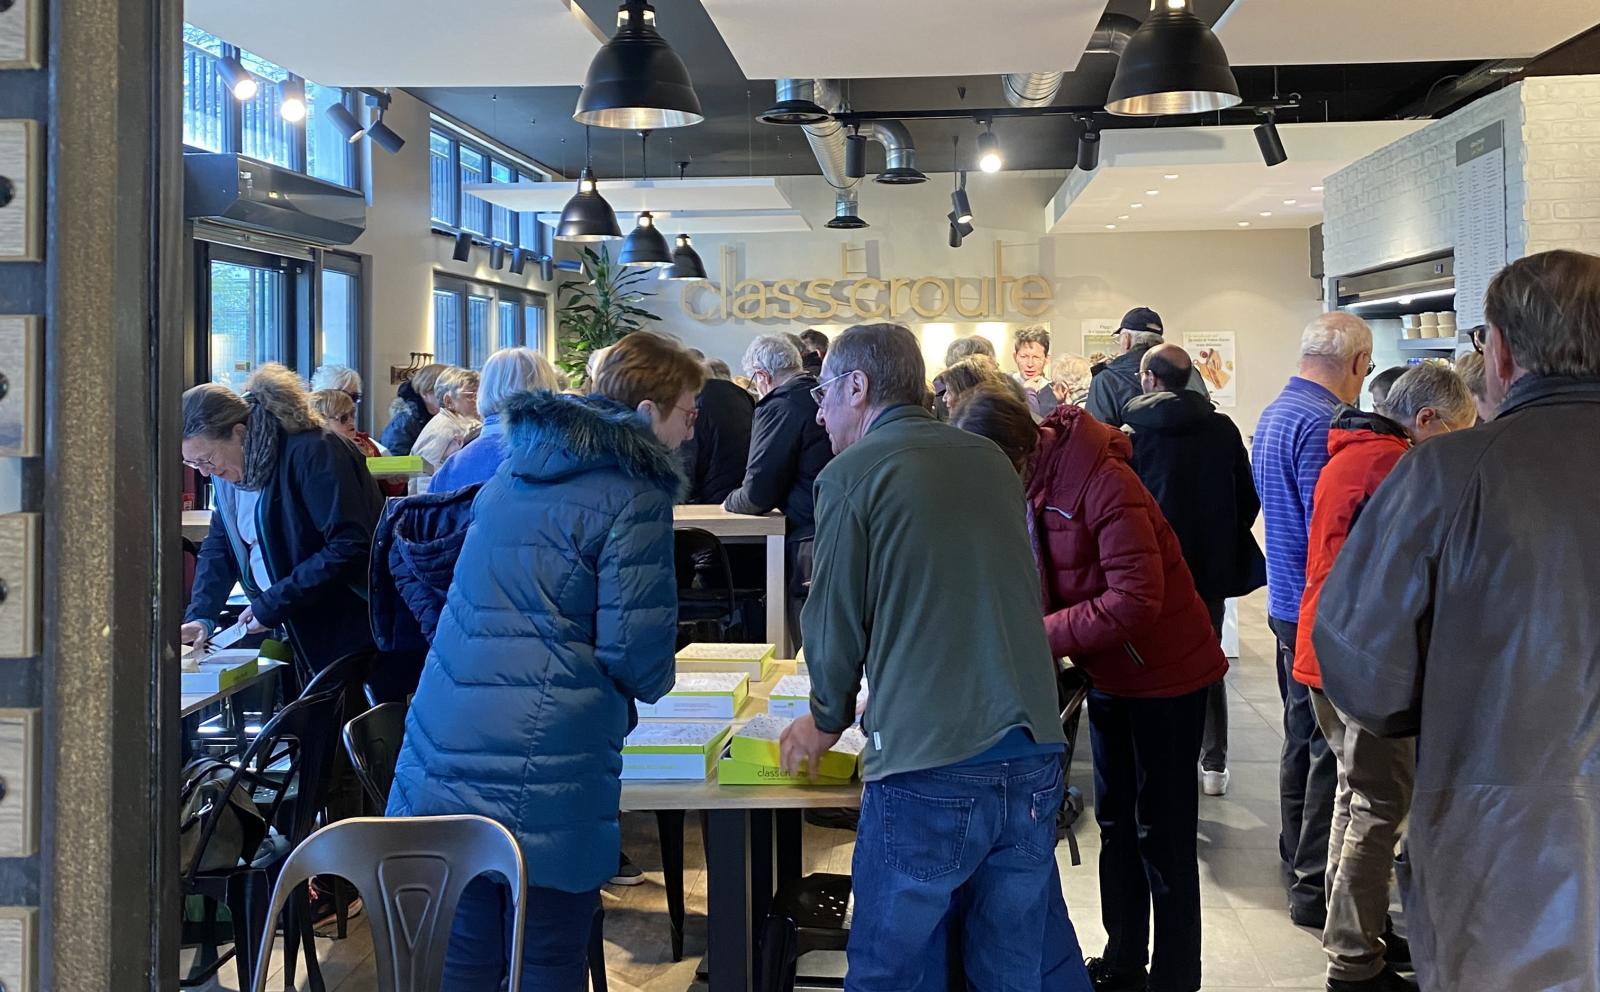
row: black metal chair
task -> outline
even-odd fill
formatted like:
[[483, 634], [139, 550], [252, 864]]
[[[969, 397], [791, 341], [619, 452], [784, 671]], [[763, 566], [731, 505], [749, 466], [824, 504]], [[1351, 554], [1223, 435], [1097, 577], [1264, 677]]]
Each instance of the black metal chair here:
[[682, 528], [675, 530], [674, 554], [678, 587], [680, 645], [694, 641], [724, 641], [739, 623], [739, 609], [731, 564], [725, 547], [718, 537], [701, 528]]
[[405, 704], [392, 702], [375, 706], [347, 722], [343, 729], [343, 745], [376, 815], [381, 815], [386, 808], [395, 770], [395, 765], [403, 739], [407, 708]]

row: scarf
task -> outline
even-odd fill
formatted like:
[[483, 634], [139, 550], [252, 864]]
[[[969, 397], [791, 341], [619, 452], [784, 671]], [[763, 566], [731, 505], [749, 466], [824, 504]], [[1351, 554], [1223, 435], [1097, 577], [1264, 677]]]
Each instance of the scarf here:
[[247, 395], [246, 400], [250, 411], [246, 421], [246, 433], [243, 440], [244, 458], [243, 476], [238, 488], [248, 491], [259, 491], [266, 486], [276, 466], [283, 429], [279, 420], [268, 408], [255, 397]]

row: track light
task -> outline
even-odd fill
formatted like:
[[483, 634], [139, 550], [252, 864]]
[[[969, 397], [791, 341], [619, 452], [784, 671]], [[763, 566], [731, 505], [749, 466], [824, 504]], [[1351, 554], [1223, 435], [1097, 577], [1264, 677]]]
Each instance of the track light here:
[[465, 262], [469, 261], [473, 244], [471, 236], [468, 232], [461, 232], [456, 235], [452, 256], [453, 260], [459, 262]]
[[397, 154], [405, 144], [405, 140], [384, 122], [381, 111], [376, 121], [367, 129], [366, 134], [371, 141], [390, 154]]
[[987, 130], [978, 136], [978, 163], [980, 170], [986, 173], [995, 173], [1001, 170], [1004, 164], [998, 140], [992, 132], [992, 123]]
[[337, 103], [327, 108], [323, 117], [351, 144], [357, 143], [365, 132], [359, 122], [346, 106], [341, 103]]
[[305, 99], [305, 85], [303, 79], [291, 76], [285, 79], [279, 84], [280, 92], [279, 114], [284, 121], [291, 123], [300, 123], [307, 117], [307, 109]]
[[507, 252], [505, 246], [497, 242], [493, 242], [490, 246], [490, 267], [495, 270], [499, 270], [505, 267]]
[[1084, 128], [1080, 133], [1077, 145], [1077, 168], [1086, 172], [1095, 170], [1099, 163], [1100, 144], [1101, 136], [1099, 131], [1089, 122], [1085, 122]]
[[619, 7], [615, 34], [592, 59], [573, 116], [578, 123], [627, 130], [649, 130], [698, 124], [705, 118], [686, 65], [657, 31], [655, 9], [643, 0], [627, 0]]
[[958, 229], [963, 238], [972, 234], [975, 228], [970, 222], [966, 222], [960, 221], [956, 213], [953, 211], [947, 214], [947, 219], [952, 225]]
[[1275, 114], [1268, 112], [1264, 116], [1264, 120], [1254, 128], [1254, 134], [1266, 166], [1270, 167], [1282, 164], [1289, 159], [1275, 124]]
[[548, 256], [539, 256], [539, 276], [542, 281], [549, 282], [554, 280], [555, 266], [553, 259]]
[[949, 226], [948, 246], [952, 248], [961, 248], [963, 241], [963, 237], [959, 229], [958, 225], [952, 222]]
[[867, 138], [856, 132], [846, 137], [845, 152], [845, 178], [856, 179], [864, 178], [866, 171], [866, 156]]
[[522, 275], [524, 274], [529, 253], [519, 247], [511, 250], [511, 258], [509, 268], [509, 272], [514, 275]]
[[226, 83], [235, 99], [246, 101], [254, 98], [259, 91], [259, 83], [255, 76], [248, 71], [237, 57], [230, 56], [219, 59], [217, 66], [219, 74]]
[[958, 184], [951, 194], [951, 199], [955, 216], [958, 223], [970, 223], [973, 218], [973, 214], [965, 187], [966, 176], [964, 172], [958, 174]]

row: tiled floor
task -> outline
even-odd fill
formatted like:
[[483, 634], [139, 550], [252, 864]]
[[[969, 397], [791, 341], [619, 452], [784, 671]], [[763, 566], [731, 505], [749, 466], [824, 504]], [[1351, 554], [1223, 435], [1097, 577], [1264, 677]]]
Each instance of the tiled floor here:
[[[1288, 919], [1277, 854], [1277, 759], [1282, 737], [1280, 708], [1272, 658], [1273, 642], [1265, 622], [1263, 597], [1257, 595], [1241, 605], [1241, 658], [1229, 675], [1231, 789], [1227, 798], [1202, 798], [1199, 843], [1203, 911], [1205, 988], [1222, 990], [1322, 989], [1324, 962], [1319, 935], [1293, 926]], [[664, 894], [653, 816], [624, 817], [624, 846], [647, 871], [644, 885], [605, 891], [608, 976], [613, 991], [681, 992], [691, 986], [696, 960], [705, 946], [705, 870], [698, 832], [692, 817], [686, 847], [686, 885], [689, 916], [686, 941], [689, 961], [670, 963]], [[1065, 844], [1058, 851], [1067, 903], [1084, 948], [1093, 955], [1104, 944], [1096, 863], [1100, 841], [1090, 819], [1079, 829], [1083, 864], [1072, 868]], [[371, 992], [374, 988], [370, 942], [360, 924], [346, 942], [318, 941], [329, 992]], [[853, 834], [806, 828], [806, 870], [847, 872]], [[1079, 748], [1073, 779], [1088, 796], [1091, 791], [1086, 740]], [[234, 988], [231, 968], [217, 988]], [[268, 987], [284, 988], [277, 976]]]

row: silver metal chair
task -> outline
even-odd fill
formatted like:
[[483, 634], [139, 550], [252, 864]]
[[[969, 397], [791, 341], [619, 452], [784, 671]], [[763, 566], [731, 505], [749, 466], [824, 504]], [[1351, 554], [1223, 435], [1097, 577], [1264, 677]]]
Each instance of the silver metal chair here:
[[509, 884], [514, 911], [508, 992], [519, 992], [526, 909], [526, 872], [520, 848], [512, 834], [495, 821], [476, 815], [402, 818], [354, 818], [335, 822], [313, 833], [289, 855], [276, 880], [253, 982], [254, 992], [266, 992], [275, 918], [296, 888], [315, 875], [335, 875], [352, 883], [365, 904], [374, 946], [378, 992], [433, 992], [440, 987], [448, 942], [461, 893], [480, 874], [497, 874]]

